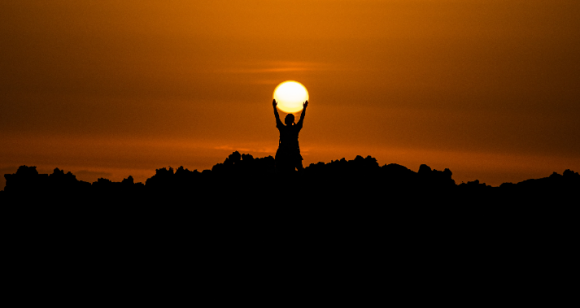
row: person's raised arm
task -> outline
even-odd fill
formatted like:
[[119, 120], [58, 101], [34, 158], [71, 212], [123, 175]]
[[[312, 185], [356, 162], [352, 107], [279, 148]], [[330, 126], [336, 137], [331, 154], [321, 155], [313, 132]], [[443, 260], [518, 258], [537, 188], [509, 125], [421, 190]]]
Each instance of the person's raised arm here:
[[280, 119], [279, 114], [277, 110], [277, 103], [275, 99], [273, 101], [273, 107], [276, 120], [276, 127], [282, 127], [283, 125]]
[[303, 105], [303, 110], [300, 117], [299, 122], [296, 124], [301, 128], [302, 128], [304, 119], [305, 117], [306, 109], [308, 105], [308, 101], [305, 101]]

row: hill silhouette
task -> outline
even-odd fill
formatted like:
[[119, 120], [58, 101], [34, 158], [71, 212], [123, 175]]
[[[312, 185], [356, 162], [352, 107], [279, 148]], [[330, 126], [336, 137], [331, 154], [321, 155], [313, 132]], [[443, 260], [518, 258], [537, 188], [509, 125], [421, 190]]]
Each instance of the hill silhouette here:
[[57, 169], [51, 174], [39, 174], [34, 166], [22, 166], [13, 174], [6, 174], [7, 185], [0, 198], [0, 202], [9, 244], [7, 250], [14, 264], [21, 262], [39, 267], [64, 263], [73, 268], [120, 269], [134, 263], [142, 275], [150, 264], [177, 265], [190, 264], [211, 270], [234, 267], [241, 268], [257, 263], [275, 266], [282, 263], [316, 266], [329, 263], [336, 274], [345, 263], [372, 274], [381, 266], [400, 268], [407, 276], [409, 269], [428, 274], [435, 269], [447, 272], [450, 267], [469, 274], [505, 272], [523, 277], [537, 274], [537, 264], [549, 264], [551, 272], [563, 259], [572, 257], [573, 241], [580, 174], [569, 170], [543, 178], [492, 187], [476, 180], [457, 185], [449, 169], [435, 170], [425, 165], [414, 171], [397, 164], [379, 165], [375, 158], [358, 156], [351, 160], [343, 159], [309, 165], [303, 172], [275, 174], [273, 157], [255, 158], [251, 155], [234, 152], [221, 163], [201, 172], [184, 168], [161, 168], [144, 183], [135, 183], [131, 176], [118, 183], [102, 178], [92, 183], [78, 180], [74, 174]]
[[0, 196], [5, 201], [25, 202], [58, 198], [60, 202], [104, 202], [105, 204], [135, 202], [142, 204], [158, 202], [162, 200], [177, 200], [185, 204], [208, 206], [215, 204], [273, 204], [364, 205], [386, 205], [451, 203], [456, 204], [484, 203], [495, 204], [552, 202], [556, 200], [565, 200], [577, 193], [580, 187], [580, 174], [567, 169], [561, 174], [555, 173], [542, 179], [532, 179], [516, 183], [505, 183], [496, 188], [476, 180], [458, 185], [452, 178], [452, 173], [449, 169], [435, 170], [424, 164], [416, 172], [397, 164], [379, 165], [375, 158], [358, 156], [351, 160], [342, 159], [324, 163], [311, 164], [301, 172], [276, 174], [274, 157], [255, 158], [249, 154], [241, 154], [235, 151], [221, 163], [201, 172], [180, 167], [176, 169], [170, 167], [157, 169], [155, 174], [143, 183], [135, 183], [131, 176], [118, 183], [102, 178], [92, 183], [78, 180], [74, 174], [56, 168], [52, 174], [39, 174], [34, 166], [20, 166], [15, 174], [5, 174], [6, 185]]

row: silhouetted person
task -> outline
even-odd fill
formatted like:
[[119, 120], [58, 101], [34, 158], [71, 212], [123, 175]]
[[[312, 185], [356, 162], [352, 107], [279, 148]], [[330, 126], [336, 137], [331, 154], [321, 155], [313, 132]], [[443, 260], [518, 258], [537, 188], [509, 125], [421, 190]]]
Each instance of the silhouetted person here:
[[296, 125], [294, 122], [295, 118], [293, 114], [288, 114], [285, 118], [285, 126], [280, 120], [279, 114], [277, 110], [277, 103], [274, 98], [273, 103], [274, 112], [276, 120], [276, 125], [280, 133], [279, 143], [279, 147], [276, 153], [275, 158], [276, 170], [279, 172], [290, 172], [295, 170], [296, 167], [300, 171], [304, 169], [302, 162], [303, 159], [300, 153], [298, 138], [299, 133], [302, 128], [308, 101], [305, 101], [303, 105], [303, 110], [301, 114], [300, 119]]

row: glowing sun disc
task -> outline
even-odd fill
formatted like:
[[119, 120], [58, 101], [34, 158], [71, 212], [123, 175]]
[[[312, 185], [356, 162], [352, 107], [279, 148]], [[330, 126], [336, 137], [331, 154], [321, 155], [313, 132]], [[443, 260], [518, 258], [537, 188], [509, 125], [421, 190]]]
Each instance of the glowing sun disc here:
[[293, 113], [301, 111], [303, 108], [303, 104], [308, 98], [308, 92], [304, 86], [298, 82], [294, 81], [285, 81], [277, 86], [274, 92], [274, 98], [278, 103], [277, 107], [281, 110], [287, 113]]

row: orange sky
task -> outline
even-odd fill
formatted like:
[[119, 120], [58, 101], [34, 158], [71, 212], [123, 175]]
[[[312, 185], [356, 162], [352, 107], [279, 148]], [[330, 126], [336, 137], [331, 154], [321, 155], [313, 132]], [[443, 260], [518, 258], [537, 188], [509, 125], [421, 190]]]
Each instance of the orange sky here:
[[75, 173], [79, 179], [93, 181], [102, 176], [116, 181], [131, 175], [139, 182], [154, 174], [156, 168], [185, 166], [190, 169], [208, 169], [236, 150], [259, 157], [276, 154], [278, 135], [271, 106], [272, 94], [276, 85], [285, 80], [297, 80], [308, 88], [311, 102], [299, 140], [305, 164], [371, 155], [381, 164], [398, 163], [416, 171], [424, 163], [436, 169], [450, 168], [457, 183], [478, 179], [492, 185], [541, 177], [568, 169], [580, 170], [580, 2], [576, 0], [396, 0], [140, 1], [2, 1], [0, 5], [0, 174], [15, 172], [19, 165], [33, 165], [46, 174], [56, 167]]

